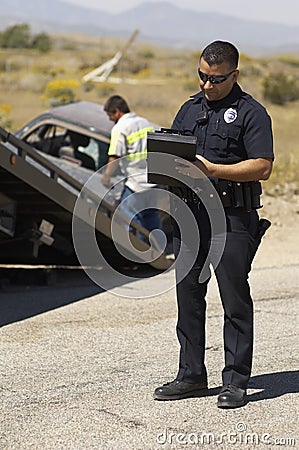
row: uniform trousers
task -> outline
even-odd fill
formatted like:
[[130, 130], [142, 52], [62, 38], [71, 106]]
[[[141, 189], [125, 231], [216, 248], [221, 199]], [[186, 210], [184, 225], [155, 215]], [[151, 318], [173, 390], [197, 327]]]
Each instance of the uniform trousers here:
[[[224, 341], [224, 367], [222, 373], [223, 385], [231, 384], [246, 389], [251, 372], [253, 349], [253, 305], [248, 281], [248, 277], [251, 267], [251, 259], [250, 248], [257, 230], [259, 217], [256, 211], [246, 211], [240, 208], [225, 208], [226, 232], [226, 240], [222, 256], [217, 267], [213, 267], [217, 281], [224, 313], [223, 337]], [[183, 271], [188, 264], [194, 248], [194, 242], [187, 236], [181, 236], [178, 224], [173, 219], [173, 245], [175, 257], [181, 252], [180, 263], [176, 265], [176, 276], [178, 281], [176, 287], [178, 308], [177, 335], [180, 346], [179, 369], [176, 379], [191, 383], [199, 383], [206, 374], [205, 359], [206, 299], [207, 287], [210, 278], [203, 282], [199, 282], [199, 276], [207, 257], [211, 240], [218, 237], [211, 237], [211, 228], [209, 218], [203, 204], [197, 205], [190, 202], [188, 205], [196, 220], [200, 235], [200, 245], [196, 259], [186, 276], [181, 279]]]

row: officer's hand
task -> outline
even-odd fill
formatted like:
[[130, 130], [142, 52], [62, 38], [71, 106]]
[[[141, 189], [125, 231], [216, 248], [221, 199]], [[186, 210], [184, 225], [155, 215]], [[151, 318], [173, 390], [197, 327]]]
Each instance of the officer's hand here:
[[214, 176], [214, 172], [215, 164], [212, 163], [202, 156], [198, 155], [196, 155], [196, 160], [194, 163], [195, 166], [205, 175], [209, 177], [210, 175], [210, 177]]
[[195, 179], [201, 179], [205, 177], [205, 174], [198, 163], [198, 161], [193, 162], [195, 163], [189, 162], [183, 159], [178, 158], [174, 160], [181, 165], [177, 166], [176, 165], [176, 169], [179, 173], [192, 178]]

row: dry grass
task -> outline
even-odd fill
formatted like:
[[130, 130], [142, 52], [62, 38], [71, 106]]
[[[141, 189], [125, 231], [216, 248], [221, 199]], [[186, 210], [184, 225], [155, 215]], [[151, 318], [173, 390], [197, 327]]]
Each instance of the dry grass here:
[[[81, 81], [84, 74], [113, 56], [124, 44], [123, 40], [82, 36], [55, 36], [55, 48], [50, 54], [42, 55], [33, 51], [0, 51], [0, 104], [7, 104], [11, 106], [12, 130], [16, 130], [27, 121], [49, 107], [41, 99], [47, 83], [53, 80], [76, 80]], [[86, 91], [82, 85], [79, 90], [78, 99], [103, 103], [111, 92], [123, 95], [128, 101], [132, 109], [156, 123], [168, 127], [182, 102], [198, 89], [196, 70], [198, 55], [190, 52], [155, 47], [146, 43], [135, 41], [119, 64], [116, 75], [139, 79], [139, 84], [122, 84], [111, 86], [94, 84], [92, 90]], [[268, 72], [281, 70], [299, 76], [299, 68], [290, 56], [258, 60], [242, 54], [240, 67], [243, 74], [240, 78], [240, 85], [266, 106], [273, 120], [276, 159], [272, 178], [267, 182], [268, 190], [277, 184], [296, 183], [299, 187], [299, 141], [297, 137], [299, 102], [290, 103], [284, 106], [276, 106], [263, 102], [261, 81]], [[131, 73], [139, 70], [139, 74]]]

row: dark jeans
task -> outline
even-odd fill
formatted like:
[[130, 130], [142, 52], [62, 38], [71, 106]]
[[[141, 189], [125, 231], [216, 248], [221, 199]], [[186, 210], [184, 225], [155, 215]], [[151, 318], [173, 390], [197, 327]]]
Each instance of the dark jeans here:
[[[126, 215], [145, 228], [150, 232], [156, 229], [160, 229], [162, 228], [158, 209], [152, 208], [144, 209], [147, 205], [147, 200], [150, 199], [150, 196], [155, 197], [154, 187], [144, 192], [139, 193], [135, 193], [130, 189], [126, 185], [121, 195], [120, 204], [120, 210]], [[129, 197], [131, 196], [124, 204], [123, 201]]]

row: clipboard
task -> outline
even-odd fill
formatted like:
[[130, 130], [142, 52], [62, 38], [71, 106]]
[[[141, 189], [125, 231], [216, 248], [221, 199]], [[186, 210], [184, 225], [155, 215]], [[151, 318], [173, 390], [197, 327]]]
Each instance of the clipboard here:
[[178, 157], [182, 158], [188, 161], [195, 161], [196, 157], [196, 146], [197, 140], [196, 136], [181, 134], [175, 130], [162, 128], [161, 131], [147, 132], [147, 181], [151, 183], [170, 186], [185, 186], [184, 179], [186, 177], [186, 183], [190, 183], [190, 178], [178, 173], [175, 168], [179, 164], [174, 160]]

